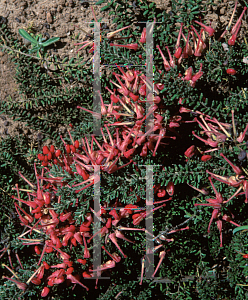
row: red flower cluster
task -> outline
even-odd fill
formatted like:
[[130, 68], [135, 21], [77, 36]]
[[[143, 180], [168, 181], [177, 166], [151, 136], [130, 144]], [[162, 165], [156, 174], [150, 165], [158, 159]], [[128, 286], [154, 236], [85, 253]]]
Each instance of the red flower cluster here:
[[[84, 217], [85, 221], [76, 226], [76, 220], [73, 212], [69, 208], [58, 215], [54, 209], [54, 204], [60, 201], [60, 197], [56, 198], [57, 184], [57, 178], [45, 185], [41, 185], [45, 177], [37, 174], [36, 165], [34, 165], [37, 182], [37, 192], [28, 192], [29, 202], [20, 198], [18, 186], [16, 187], [18, 197], [11, 197], [31, 208], [29, 214], [15, 202], [15, 206], [22, 225], [29, 229], [17, 238], [25, 245], [34, 245], [35, 253], [40, 257], [38, 263], [39, 267], [30, 278], [27, 283], [31, 282], [36, 285], [40, 285], [43, 280], [50, 287], [44, 287], [41, 294], [42, 297], [47, 296], [51, 287], [64, 282], [79, 284], [87, 290], [89, 289], [81, 282], [81, 278], [93, 277], [93, 272], [97, 272], [97, 276], [100, 276], [102, 272], [113, 269], [117, 263], [121, 261], [121, 257], [117, 254], [108, 252], [104, 245], [102, 248], [112, 259], [102, 264], [95, 270], [92, 269], [91, 256], [88, 245], [93, 239], [97, 235], [105, 236], [105, 245], [110, 240], [119, 251], [125, 259], [126, 257], [118, 243], [117, 239], [121, 239], [132, 243], [136, 243], [126, 238], [122, 231], [141, 231], [146, 232], [145, 228], [134, 228], [118, 226], [120, 221], [125, 219], [127, 223], [131, 219], [134, 226], [138, 226], [145, 218], [156, 210], [166, 205], [165, 202], [170, 201], [172, 197], [152, 203], [155, 204], [163, 204], [153, 209], [148, 211], [135, 204], [126, 204], [124, 207], [117, 199], [110, 210], [107, 206], [106, 202], [97, 213], [90, 207], [91, 212], [86, 213]], [[155, 194], [160, 198], [164, 198], [168, 192], [171, 197], [174, 193], [174, 184], [170, 181], [167, 186], [162, 188], [160, 184], [154, 187]], [[93, 214], [99, 219], [102, 224], [101, 230], [92, 235]], [[72, 247], [83, 247], [83, 252], [82, 257], [74, 261], [71, 254]], [[50, 265], [46, 262], [45, 253], [56, 253], [59, 263]], [[46, 237], [44, 244], [42, 239], [38, 239], [26, 238], [26, 234], [30, 236], [34, 230], [39, 233], [44, 233]], [[76, 264], [80, 264], [82, 269], [81, 273], [74, 274]], [[22, 289], [26, 289], [26, 284], [12, 280]], [[20, 173], [21, 177], [26, 180], [34, 190], [34, 186]], [[141, 201], [139, 196], [136, 195], [137, 199], [137, 203]], [[44, 147], [45, 156], [48, 148]], [[43, 249], [39, 248], [43, 244]]]
[[[213, 220], [217, 219], [216, 221], [220, 234], [220, 247], [223, 247], [222, 238], [222, 225], [223, 221], [221, 220], [224, 220], [233, 224], [236, 226], [240, 226], [240, 225], [232, 221], [230, 217], [226, 215], [223, 215], [221, 219], [221, 210], [223, 205], [239, 194], [236, 192], [227, 200], [225, 202], [222, 196], [216, 189], [212, 182], [211, 176], [210, 178], [209, 176], [209, 180], [214, 191], [216, 196], [217, 197], [213, 199], [211, 198], [205, 200], [209, 203], [205, 203], [193, 204], [196, 206], [209, 206], [213, 207], [213, 210], [211, 218], [208, 227], [208, 233], [210, 233], [210, 227], [213, 221]], [[212, 174], [209, 172], [208, 172], [208, 173]]]
[[[111, 174], [133, 162], [132, 157], [138, 152], [142, 157], [146, 157], [149, 150], [155, 155], [159, 146], [163, 139], [176, 139], [175, 134], [175, 128], [179, 127], [182, 120], [181, 116], [176, 115], [171, 117], [165, 124], [162, 116], [159, 112], [161, 99], [158, 94], [165, 87], [159, 83], [155, 84], [154, 89], [157, 95], [155, 97], [152, 93], [147, 93], [146, 86], [152, 87], [152, 82], [143, 74], [139, 71], [128, 69], [125, 73], [124, 69], [116, 65], [122, 75], [112, 72], [118, 82], [110, 81], [118, 88], [112, 91], [107, 86], [106, 88], [110, 93], [110, 104], [105, 104], [100, 94], [101, 104], [101, 115], [79, 106], [79, 108], [88, 112], [97, 117], [106, 117], [105, 125], [101, 129], [103, 141], [101, 144], [92, 134], [91, 141], [86, 137], [81, 139], [82, 143], [81, 145], [78, 140], [74, 141], [68, 130], [71, 141], [70, 145], [61, 138], [64, 144], [64, 151], [56, 150], [52, 144], [50, 151], [46, 145], [43, 149], [43, 154], [38, 154], [38, 159], [42, 161], [42, 165], [46, 167], [52, 164], [58, 164], [64, 170], [73, 176], [77, 173], [83, 177], [84, 181], [77, 185], [82, 185], [87, 183], [87, 185], [78, 191], [82, 190], [93, 184], [99, 178], [94, 178], [93, 174], [93, 165], [100, 165], [101, 170]], [[117, 163], [121, 157], [126, 163], [118, 167]], [[146, 114], [143, 106], [148, 102], [150, 106]], [[146, 120], [152, 115], [154, 121], [149, 121], [146, 125]], [[76, 172], [72, 172], [72, 165], [76, 166]], [[48, 179], [52, 182], [58, 179]], [[49, 174], [49, 168], [45, 169]]]

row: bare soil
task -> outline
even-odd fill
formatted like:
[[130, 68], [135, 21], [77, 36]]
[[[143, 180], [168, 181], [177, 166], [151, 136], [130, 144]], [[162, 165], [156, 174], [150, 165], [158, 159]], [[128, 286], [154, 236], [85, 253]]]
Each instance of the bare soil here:
[[[51, 55], [55, 55], [62, 60], [66, 55], [70, 58], [80, 55], [84, 55], [86, 59], [92, 56], [85, 50], [80, 51], [80, 53], [76, 53], [80, 46], [74, 46], [75, 38], [79, 33], [79, 40], [82, 41], [87, 39], [85, 31], [92, 33], [93, 29], [90, 28], [89, 23], [93, 18], [91, 7], [93, 7], [97, 18], [102, 17], [102, 22], [106, 22], [111, 30], [115, 28], [111, 23], [111, 17], [109, 17], [107, 12], [100, 12], [100, 8], [106, 4], [98, 6], [93, 4], [97, 1], [73, 0], [46, 0], [42, 1], [34, 0], [1, 0], [0, 5], [0, 17], [5, 17], [11, 30], [21, 41], [22, 37], [18, 34], [18, 30], [22, 28], [29, 32], [36, 34], [40, 33], [48, 39], [52, 37], [60, 37], [60, 40], [55, 47], [49, 50]], [[19, 96], [18, 87], [14, 78], [15, 72], [15, 68], [9, 59], [7, 54], [0, 51], [0, 100], [10, 97], [17, 100]], [[219, 4], [215, 7], [209, 6], [205, 19], [211, 21], [211, 25], [214, 29], [221, 28], [224, 30], [228, 23], [232, 13], [235, 1], [224, 0], [220, 3], [216, 0], [214, 1]], [[26, 127], [24, 122], [14, 121], [6, 115], [0, 115], [0, 137], [4, 138], [8, 135], [12, 136], [20, 134], [26, 134], [32, 139], [37, 139], [37, 133]], [[163, 9], [167, 12], [171, 12], [171, 1], [155, 0], [158, 8]], [[240, 39], [244, 36], [247, 27], [247, 23], [242, 25], [243, 29], [240, 33]], [[242, 6], [238, 4], [237, 11], [235, 15], [239, 16], [242, 10]]]

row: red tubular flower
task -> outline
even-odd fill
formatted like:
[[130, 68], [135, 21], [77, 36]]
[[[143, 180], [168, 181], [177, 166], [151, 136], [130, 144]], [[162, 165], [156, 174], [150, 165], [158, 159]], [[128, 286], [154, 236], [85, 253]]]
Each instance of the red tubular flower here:
[[210, 155], [203, 155], [201, 158], [202, 161], [204, 162], [208, 161], [213, 157]]
[[215, 208], [212, 213], [212, 215], [208, 226], [208, 230], [207, 230], [209, 234], [210, 232], [210, 228], [213, 221], [213, 220], [217, 218], [219, 213], [219, 209], [217, 209]]
[[27, 288], [27, 285], [26, 284], [11, 278], [4, 276], [1, 278], [9, 280], [15, 283], [18, 288], [23, 290], [24, 292]]
[[189, 158], [190, 158], [196, 153], [195, 146], [193, 145], [189, 147], [184, 153], [185, 156]]
[[51, 268], [50, 267], [47, 263], [48, 262], [43, 261], [44, 268], [47, 270]]
[[[119, 77], [121, 75], [119, 75], [114, 72], [111, 73], [116, 77], [116, 78], [121, 86], [121, 91], [119, 88], [118, 90], [119, 92], [126, 96], [130, 95], [129, 94], [129, 91], [126, 86], [122, 83]], [[110, 82], [114, 84], [114, 83], [111, 79]]]
[[139, 97], [139, 95], [136, 95], [131, 92], [130, 91], [129, 95], [132, 99], [134, 102], [138, 101]]
[[77, 259], [77, 262], [82, 263], [80, 264], [86, 265], [87, 261], [86, 259]]
[[36, 285], [40, 285], [41, 284], [41, 280], [38, 278], [33, 278], [31, 281], [32, 283]]
[[238, 142], [241, 143], [242, 143], [245, 137], [246, 133], [248, 129], [248, 123], [243, 133], [240, 133], [240, 135], [237, 139]]
[[17, 208], [17, 205], [15, 205], [15, 208], [18, 214], [21, 221], [24, 225], [28, 225], [28, 223], [29, 223], [27, 219], [26, 219], [22, 216], [21, 215]]
[[181, 22], [181, 25], [178, 37], [175, 48], [176, 50], [174, 54], [174, 55], [178, 60], [179, 58], [180, 57], [182, 52], [182, 48], [180, 46], [180, 41], [182, 33], [183, 22], [182, 24]]
[[80, 285], [86, 289], [88, 292], [89, 288], [88, 287], [84, 285], [78, 280], [77, 279], [76, 277], [71, 274], [68, 274], [67, 277], [67, 279], [71, 280], [72, 283], [75, 283]]
[[215, 30], [209, 26], [207, 26], [204, 24], [200, 22], [196, 21], [193, 21], [203, 27], [206, 32], [208, 32], [209, 36], [213, 36], [215, 32]]
[[203, 30], [203, 28], [200, 32], [200, 34], [197, 32], [193, 25], [191, 25], [191, 27], [196, 34], [198, 38], [198, 41], [196, 46], [195, 49], [194, 55], [197, 56], [201, 56], [202, 51], [206, 48], [206, 44], [204, 42], [201, 37]]
[[182, 52], [182, 48], [180, 47], [175, 51], [174, 55], [178, 60], [180, 57]]
[[85, 235], [86, 234], [82, 233], [83, 237], [84, 247], [84, 258], [87, 259], [85, 258], [90, 258], [90, 254], [88, 248], [87, 247], [86, 238], [85, 240]]
[[159, 198], [164, 197], [165, 197], [166, 193], [166, 191], [164, 187], [163, 187], [159, 189], [158, 190], [157, 195]]
[[146, 28], [145, 26], [142, 32], [141, 37], [139, 41], [141, 42], [139, 43], [145, 43], [146, 41]]
[[113, 216], [115, 220], [120, 220], [120, 218], [115, 209], [114, 209], [109, 212], [110, 213], [108, 214]]
[[217, 225], [218, 229], [219, 229], [220, 235], [220, 247], [223, 247], [222, 240], [222, 220], [218, 220], [216, 221]]
[[22, 200], [22, 199], [15, 197], [12, 195], [11, 198], [19, 201], [29, 206], [34, 209], [37, 208], [37, 204], [35, 202]]
[[35, 246], [34, 251], [35, 249], [36, 254], [39, 255], [41, 254], [41, 251], [38, 246]]
[[138, 48], [138, 44], [137, 43], [133, 44], [129, 44], [123, 45], [110, 43], [110, 46], [121, 47], [122, 47], [135, 50], [136, 52]]
[[106, 226], [108, 229], [111, 228], [112, 223], [112, 219], [110, 218], [109, 217], [106, 223]]
[[132, 241], [126, 238], [120, 231], [116, 230], [115, 233], [115, 235], [116, 237], [124, 240], [131, 243], [135, 243], [135, 241]]
[[58, 268], [61, 269], [65, 269], [66, 268], [66, 264], [64, 263], [60, 264], [59, 264], [51, 266], [52, 269]]
[[202, 159], [200, 160], [205, 162], [211, 159], [213, 157], [211, 155], [205, 154], [207, 155], [204, 155], [200, 158]]
[[81, 238], [81, 233], [80, 232], [76, 232], [74, 235], [74, 237], [78, 243], [82, 245], [83, 243], [82, 236]]
[[80, 227], [80, 232], [85, 232], [90, 231], [90, 228], [86, 226], [82, 225]]
[[156, 46], [160, 53], [162, 57], [164, 64], [165, 71], [169, 71], [171, 67], [170, 66], [169, 62], [167, 61], [160, 48], [158, 44], [157, 46]]
[[39, 279], [42, 279], [44, 275], [44, 272], [45, 268], [46, 267], [42, 266], [39, 268], [39, 272], [37, 276]]
[[225, 157], [223, 153], [220, 153], [220, 157], [221, 156], [230, 164], [232, 168], [235, 173], [235, 174], [240, 175], [244, 172], [240, 169], [240, 168], [236, 166], [229, 160]]
[[61, 222], [65, 222], [71, 215], [71, 212], [69, 212], [64, 214], [62, 213], [60, 214], [60, 218], [59, 216]]
[[142, 85], [139, 89], [139, 91], [138, 91], [141, 96], [146, 96], [146, 84]]
[[50, 290], [47, 286], [45, 286], [42, 291], [41, 293], [41, 297], [45, 297], [49, 294]]
[[88, 271], [84, 271], [82, 274], [83, 277], [86, 278], [91, 278], [92, 277]]
[[240, 225], [232, 221], [230, 217], [225, 214], [226, 215], [223, 215], [222, 219], [238, 227], [240, 227]]
[[123, 256], [125, 259], [127, 257], [123, 252], [118, 244], [118, 242], [117, 242], [115, 233], [111, 233], [109, 236], [109, 237], [113, 244], [114, 242], [115, 245]]
[[173, 69], [175, 67], [175, 63], [173, 59], [168, 46], [166, 46], [166, 49], [168, 53], [170, 60], [170, 65]]
[[193, 88], [194, 87], [197, 80], [200, 79], [200, 78], [203, 74], [204, 73], [200, 70], [202, 70], [202, 65], [204, 64], [200, 63], [200, 69], [192, 78], [190, 82], [190, 84]]
[[160, 259], [156, 268], [153, 274], [152, 273], [152, 277], [154, 277], [158, 270], [166, 254], [166, 252], [165, 251], [161, 251], [159, 255], [160, 257]]
[[59, 150], [56, 150], [55, 155], [57, 157], [59, 157], [61, 154], [61, 150], [57, 149]]
[[141, 279], [139, 285], [142, 285], [144, 271], [145, 263], [145, 258], [142, 258], [141, 271]]
[[226, 70], [226, 73], [231, 75], [235, 75], [237, 73], [236, 70], [235, 70], [231, 68], [230, 68]]
[[186, 38], [182, 33], [182, 35], [186, 43], [186, 46], [184, 47], [183, 51], [179, 60], [181, 60], [181, 58], [189, 58], [187, 57], [193, 55], [194, 52], [193, 52], [192, 48], [189, 43], [190, 34], [191, 34], [189, 30], [188, 35], [186, 40]]
[[183, 79], [184, 80], [190, 81], [192, 79], [192, 75], [193, 71], [192, 67], [190, 67], [185, 71], [185, 75]]
[[241, 22], [240, 22], [235, 32], [228, 41], [228, 45], [229, 45], [233, 46], [235, 43], [239, 30], [241, 26]]
[[38, 159], [42, 161], [44, 161], [45, 157], [45, 156], [39, 153], [38, 155]]
[[174, 193], [174, 183], [173, 182], [169, 182], [166, 187], [167, 194], [168, 193], [171, 197]]
[[46, 146], [44, 146], [43, 149], [43, 154], [45, 155], [49, 153], [49, 148]]
[[147, 145], [145, 143], [144, 146], [142, 148], [140, 155], [142, 157], [146, 157], [147, 155], [147, 151], [148, 153], [147, 149]]
[[245, 198], [245, 203], [248, 203], [248, 182], [246, 179], [243, 183], [243, 189], [245, 194], [246, 200]]
[[206, 140], [205, 140], [202, 138], [196, 135], [194, 131], [192, 131], [192, 134], [197, 138], [202, 141], [207, 145], [211, 145], [210, 146], [215, 148], [216, 147], [218, 146], [218, 142], [217, 141], [213, 141], [209, 138]]
[[188, 113], [192, 112], [192, 110], [185, 107], [181, 106], [179, 110], [180, 113]]
[[241, 23], [242, 19], [242, 18], [244, 14], [247, 9], [247, 7], [244, 7], [243, 11], [240, 16], [238, 20], [234, 26], [233, 27], [231, 31], [232, 36], [237, 30], [238, 32], [238, 29], [237, 29]]

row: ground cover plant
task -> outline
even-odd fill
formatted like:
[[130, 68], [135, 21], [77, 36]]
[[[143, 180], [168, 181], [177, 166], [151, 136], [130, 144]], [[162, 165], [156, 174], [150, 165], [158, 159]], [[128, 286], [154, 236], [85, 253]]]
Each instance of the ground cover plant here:
[[[1, 238], [0, 242], [1, 276], [0, 294], [3, 299], [139, 299], [245, 299], [248, 294], [247, 286], [248, 172], [247, 162], [248, 154], [248, 47], [245, 33], [247, 29], [247, 3], [237, 1], [228, 6], [230, 18], [214, 28], [203, 12], [219, 3], [208, 1], [171, 1], [171, 13], [158, 8], [154, 2], [101, 0], [94, 5], [84, 3], [93, 16], [82, 42], [76, 34], [71, 37], [71, 48], [77, 52], [77, 57], [60, 59], [55, 55], [49, 55], [49, 47], [58, 45], [60, 37], [48, 37], [46, 41], [26, 28], [18, 30], [21, 36], [32, 42], [24, 44], [10, 29], [5, 19], [1, 18], [1, 49], [7, 53], [16, 67], [16, 80], [20, 94], [19, 102], [9, 96], [1, 101], [1, 113], [26, 123], [33, 131], [39, 131], [39, 142], [30, 144], [27, 136], [1, 138], [0, 152], [1, 183]], [[111, 17], [111, 27], [101, 22], [101, 17], [95, 11], [98, 6]], [[101, 64], [100, 73], [94, 68], [97, 63]], [[100, 129], [96, 134], [97, 123]]]

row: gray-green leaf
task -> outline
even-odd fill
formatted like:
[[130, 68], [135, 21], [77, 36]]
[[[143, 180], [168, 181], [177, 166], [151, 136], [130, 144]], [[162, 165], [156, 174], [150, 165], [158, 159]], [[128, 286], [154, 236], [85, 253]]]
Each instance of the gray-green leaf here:
[[41, 44], [45, 47], [54, 43], [58, 41], [59, 41], [60, 38], [58, 37], [54, 37], [50, 39], [45, 42], [44, 42]]
[[36, 45], [37, 43], [37, 41], [32, 37], [23, 29], [19, 29], [19, 33], [22, 37], [31, 42], [32, 45]]
[[248, 229], [248, 225], [244, 225], [244, 226], [237, 227], [233, 230], [233, 234], [234, 234], [239, 231], [243, 230], [247, 230]]

